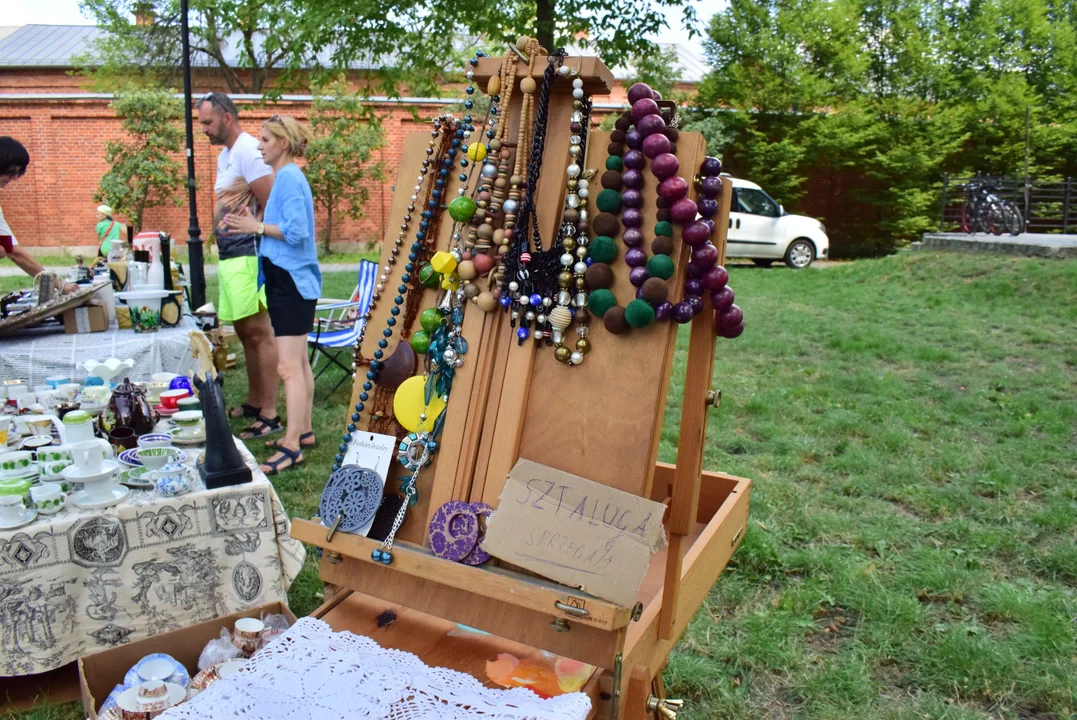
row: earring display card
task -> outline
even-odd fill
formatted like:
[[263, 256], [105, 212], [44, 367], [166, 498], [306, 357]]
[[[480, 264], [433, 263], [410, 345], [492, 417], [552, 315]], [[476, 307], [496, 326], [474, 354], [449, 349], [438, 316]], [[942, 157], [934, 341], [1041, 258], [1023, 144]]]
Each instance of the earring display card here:
[[648, 569], [651, 555], [666, 545], [662, 521], [665, 505], [527, 460], [519, 460], [505, 482], [498, 508], [488, 523], [483, 549], [491, 555], [569, 586], [580, 587], [590, 594], [630, 607], [635, 604], [640, 585]]
[[[382, 479], [383, 489], [388, 482], [397, 445], [395, 436], [360, 431], [352, 432], [352, 439], [346, 451], [343, 465], [357, 465], [361, 467], [371, 469]], [[367, 535], [370, 529], [371, 522], [356, 531], [360, 535]]]

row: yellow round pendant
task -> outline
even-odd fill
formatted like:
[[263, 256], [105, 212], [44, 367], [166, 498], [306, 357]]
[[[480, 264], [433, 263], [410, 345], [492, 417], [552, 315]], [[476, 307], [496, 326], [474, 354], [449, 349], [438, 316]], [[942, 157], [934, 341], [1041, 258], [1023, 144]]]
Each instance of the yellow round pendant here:
[[[425, 431], [432, 430], [434, 422], [446, 406], [446, 402], [436, 395], [432, 397], [429, 405], [425, 405], [425, 390], [426, 378], [422, 376], [414, 376], [401, 383], [394, 394], [393, 407], [395, 418], [400, 425], [411, 432], [419, 432], [421, 422]], [[426, 421], [420, 421], [420, 416], [425, 413]]]

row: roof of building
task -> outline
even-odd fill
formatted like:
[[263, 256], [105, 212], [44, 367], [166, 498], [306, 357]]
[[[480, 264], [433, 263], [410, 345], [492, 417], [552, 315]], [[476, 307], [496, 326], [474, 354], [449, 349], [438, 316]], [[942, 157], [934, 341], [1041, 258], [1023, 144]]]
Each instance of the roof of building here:
[[[0, 67], [36, 67], [69, 68], [75, 66], [75, 59], [92, 52], [95, 41], [104, 36], [104, 31], [94, 26], [84, 25], [25, 25], [20, 27], [0, 26]], [[676, 53], [681, 83], [699, 83], [710, 69], [706, 62], [685, 45], [673, 43], [660, 43], [663, 50], [672, 48]], [[241, 66], [240, 49], [236, 43], [225, 41], [221, 50], [230, 66]], [[212, 68], [218, 63], [199, 51], [192, 54], [192, 65]], [[632, 77], [632, 70], [628, 67], [612, 68], [615, 79], [622, 80]], [[357, 63], [354, 69], [376, 69], [383, 66], [384, 62]]]

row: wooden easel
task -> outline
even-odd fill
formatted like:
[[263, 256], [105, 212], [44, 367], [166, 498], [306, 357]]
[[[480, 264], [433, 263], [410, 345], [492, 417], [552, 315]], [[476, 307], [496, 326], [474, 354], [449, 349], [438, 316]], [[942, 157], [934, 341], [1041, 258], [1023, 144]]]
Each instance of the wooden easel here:
[[[746, 528], [750, 480], [702, 470], [707, 408], [716, 406], [721, 394], [710, 389], [716, 339], [710, 311], [700, 314], [691, 325], [676, 466], [656, 462], [677, 333], [673, 322], [618, 337], [607, 334], [597, 319], [592, 323], [594, 348], [579, 369], [557, 363], [548, 348], [518, 347], [505, 313], [467, 309], [463, 330], [471, 349], [454, 382], [439, 454], [419, 478], [419, 499], [397, 537], [391, 566], [372, 562], [369, 555], [380, 543], [340, 532], [328, 539], [326, 528], [316, 521], [294, 520], [292, 535], [325, 550], [319, 575], [336, 592], [316, 614], [334, 627], [368, 635], [384, 645], [415, 653], [427, 663], [465, 671], [485, 681], [485, 663], [503, 651], [524, 658], [544, 650], [600, 667], [584, 689], [592, 698], [595, 718], [634, 720], [675, 714], [675, 705], [666, 703], [660, 676], [667, 657], [737, 547]], [[511, 568], [466, 566], [434, 557], [423, 545], [432, 511], [451, 498], [496, 504], [506, 476], [520, 456], [667, 504], [668, 548], [653, 555], [635, 607], [627, 608]], [[551, 91], [547, 142], [536, 203], [542, 238], [554, 238], [563, 202], [571, 97], [568, 82], [560, 80]], [[403, 216], [430, 135], [416, 132], [406, 142], [391, 217]], [[566, 64], [578, 66], [587, 93], [598, 96], [611, 92], [613, 76], [597, 58], [567, 58]], [[677, 146], [683, 175], [691, 177], [706, 153], [701, 136], [683, 132]], [[731, 196], [731, 182], [724, 181], [715, 243], [723, 260]], [[608, 133], [591, 132], [585, 167], [602, 168], [606, 155]], [[500, 58], [484, 58], [475, 69], [475, 84], [482, 89], [500, 66]], [[622, 297], [629, 294], [628, 267], [616, 262], [614, 290]], [[688, 248], [682, 246], [673, 283], [678, 298], [687, 264]], [[654, 225], [654, 183], [646, 189], [644, 227]], [[369, 327], [383, 328], [390, 306], [384, 304], [373, 311]], [[437, 248], [449, 248], [452, 227], [443, 222]], [[449, 634], [458, 623], [493, 635]], [[509, 110], [514, 127], [520, 110], [518, 91]], [[403, 263], [399, 262], [385, 286], [398, 285]], [[382, 273], [394, 235], [383, 246]], [[436, 293], [428, 289], [424, 307], [434, 304]], [[543, 441], [555, 426], [558, 443]], [[519, 63], [518, 78], [528, 73], [526, 63]], [[384, 627], [386, 609], [396, 618]], [[386, 352], [391, 353], [400, 335], [396, 334]], [[547, 62], [536, 62], [538, 76]]]

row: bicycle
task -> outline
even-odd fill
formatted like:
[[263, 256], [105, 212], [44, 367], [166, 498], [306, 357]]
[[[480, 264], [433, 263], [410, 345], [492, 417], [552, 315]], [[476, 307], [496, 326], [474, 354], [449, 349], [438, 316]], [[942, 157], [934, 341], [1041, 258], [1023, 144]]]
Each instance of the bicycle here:
[[997, 181], [986, 179], [970, 181], [966, 186], [966, 197], [962, 209], [962, 228], [966, 233], [989, 232], [997, 236], [1005, 232], [1014, 236], [1019, 235], [1024, 230], [1025, 222], [1022, 214], [1015, 204], [1000, 197], [1001, 188]]

